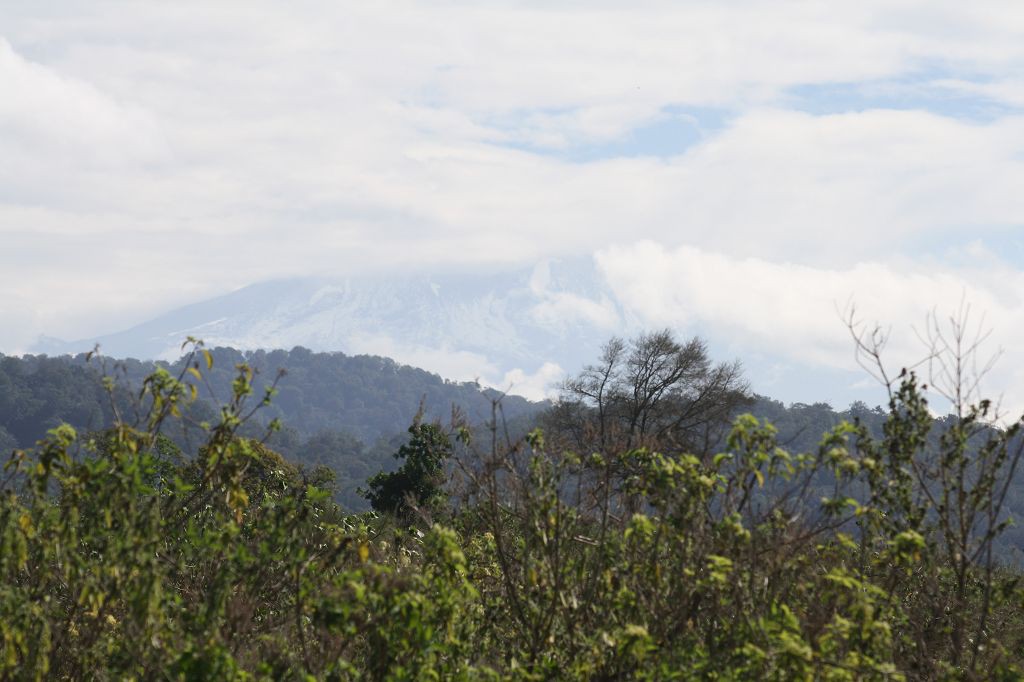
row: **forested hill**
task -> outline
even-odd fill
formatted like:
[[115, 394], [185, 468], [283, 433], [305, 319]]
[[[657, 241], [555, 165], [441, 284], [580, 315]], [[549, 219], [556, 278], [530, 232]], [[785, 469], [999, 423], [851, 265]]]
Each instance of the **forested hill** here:
[[[403, 432], [422, 405], [426, 418], [447, 420], [456, 405], [471, 423], [489, 419], [493, 402], [500, 392], [471, 383], [448, 381], [435, 374], [374, 355], [349, 356], [341, 353], [314, 353], [304, 349], [241, 352], [230, 348], [212, 349], [213, 365], [198, 388], [201, 403], [193, 415], [199, 420], [229, 397], [236, 365], [245, 362], [256, 372], [253, 382], [256, 396], [283, 371], [273, 403], [257, 413], [262, 423], [278, 417], [297, 437], [304, 438], [326, 431], [343, 431], [366, 442]], [[51, 358], [44, 356], [0, 357], [0, 438], [26, 448], [62, 420], [84, 431], [102, 428], [110, 421], [110, 408], [101, 381], [103, 375], [111, 376], [121, 385], [136, 388], [158, 364], [177, 376], [183, 368], [182, 363], [156, 363], [133, 360], [90, 359], [84, 354]], [[547, 406], [508, 394], [500, 401], [506, 417], [513, 419], [533, 414]]]
[[[197, 385], [199, 398], [176, 427], [167, 429], [167, 435], [189, 454], [205, 439], [197, 428], [187, 432], [177, 426], [217, 421], [219, 406], [229, 399], [237, 364], [246, 363], [255, 370], [253, 404], [258, 403], [266, 386], [284, 369], [271, 404], [258, 410], [244, 431], [252, 436], [265, 433], [263, 425], [277, 417], [285, 427], [270, 437], [271, 447], [304, 466], [326, 465], [336, 473], [338, 500], [351, 509], [365, 508], [365, 501], [356, 492], [369, 475], [394, 466], [393, 454], [422, 405], [425, 419], [448, 422], [454, 405], [471, 424], [490, 420], [493, 402], [501, 393], [472, 383], [451, 382], [429, 372], [375, 356], [348, 356], [341, 353], [314, 353], [305, 349], [241, 352], [227, 347], [210, 350], [214, 365], [208, 370], [203, 362], [204, 380]], [[158, 364], [178, 376], [185, 368], [182, 361], [170, 364], [79, 356], [0, 357], [0, 453], [30, 447], [50, 429], [67, 422], [82, 433], [100, 430], [113, 423], [113, 405], [103, 385], [103, 376], [112, 377], [118, 386], [116, 403], [130, 422], [134, 395]], [[505, 418], [513, 423], [528, 421], [548, 405], [508, 394], [499, 402]], [[194, 381], [192, 374], [185, 373], [186, 381]]]
[[[289, 351], [239, 351], [229, 348], [212, 349], [213, 364], [199, 388], [200, 401], [191, 414], [195, 420], [213, 419], [216, 407], [228, 398], [237, 363], [247, 362], [256, 372], [253, 382], [256, 396], [284, 370], [271, 404], [257, 412], [261, 424], [278, 417], [285, 429], [275, 437], [277, 448], [290, 455], [297, 455], [302, 442], [325, 432], [342, 432], [366, 444], [403, 434], [422, 404], [426, 418], [447, 421], [454, 404], [473, 423], [488, 421], [497, 391], [474, 384], [448, 381], [435, 374], [378, 356], [317, 353], [298, 347]], [[102, 376], [111, 376], [121, 385], [136, 390], [158, 364], [176, 375], [183, 369], [181, 362], [171, 363], [93, 358], [79, 356], [0, 356], [0, 448], [30, 447], [49, 430], [65, 421], [83, 432], [107, 427], [112, 415], [108, 396], [102, 386]], [[857, 404], [841, 412], [824, 403], [787, 405], [764, 396], [757, 396], [742, 409], [774, 423], [780, 432], [780, 441], [795, 450], [813, 449], [824, 432], [846, 418], [858, 416], [867, 421], [884, 419], [884, 411]], [[504, 416], [511, 421], [527, 421], [550, 405], [507, 394], [500, 400]]]
[[[422, 404], [427, 418], [447, 421], [455, 404], [471, 422], [479, 423], [491, 418], [492, 401], [499, 392], [473, 384], [447, 381], [437, 375], [378, 356], [349, 356], [342, 353], [315, 353], [300, 347], [290, 350], [240, 352], [230, 348], [212, 349], [213, 365], [199, 389], [200, 400], [190, 413], [194, 421], [213, 420], [218, 406], [228, 398], [237, 363], [247, 362], [256, 372], [253, 383], [256, 395], [284, 369], [273, 403], [256, 413], [261, 424], [278, 417], [286, 428], [274, 437], [274, 447], [286, 455], [302, 459], [304, 443], [324, 433], [343, 434], [349, 439], [370, 445], [403, 434]], [[111, 424], [111, 404], [101, 384], [105, 374], [135, 392], [157, 363], [178, 375], [183, 364], [97, 358], [81, 355], [0, 357], [0, 448], [30, 447], [50, 429], [65, 421], [81, 431], [93, 431]], [[848, 415], [823, 404], [789, 406], [762, 396], [742, 408], [779, 426], [781, 440], [793, 449], [813, 448], [823, 433]], [[509, 394], [500, 401], [505, 418], [526, 423], [549, 405], [536, 403]]]
[[[366, 502], [356, 491], [374, 473], [395, 468], [394, 452], [404, 441], [407, 429], [422, 404], [426, 418], [447, 421], [455, 404], [471, 423], [481, 424], [491, 417], [492, 401], [500, 394], [475, 384], [450, 382], [434, 374], [377, 356], [348, 356], [341, 353], [314, 353], [304, 349], [242, 352], [228, 348], [212, 349], [213, 366], [208, 371], [203, 362], [205, 380], [199, 390], [200, 399], [191, 409], [185, 422], [217, 421], [217, 407], [229, 398], [237, 363], [247, 362], [256, 372], [254, 403], [282, 368], [286, 372], [270, 405], [257, 411], [258, 421], [246, 430], [251, 436], [262, 433], [261, 425], [276, 417], [285, 427], [270, 438], [269, 446], [303, 466], [327, 465], [336, 473], [337, 499], [349, 509], [366, 509]], [[81, 432], [97, 431], [113, 423], [111, 402], [101, 382], [105, 373], [130, 390], [119, 391], [121, 407], [127, 411], [128, 398], [155, 367], [155, 363], [132, 360], [93, 359], [87, 362], [84, 354], [73, 357], [26, 356], [21, 358], [0, 356], [0, 453], [30, 447], [50, 429], [66, 421]], [[737, 409], [772, 423], [778, 430], [778, 443], [791, 452], [814, 452], [823, 435], [844, 420], [858, 419], [879, 436], [888, 411], [858, 403], [840, 411], [825, 403], [787, 405], [765, 396], [754, 396]], [[505, 418], [523, 434], [550, 405], [507, 395], [500, 401]], [[1018, 518], [1024, 516], [1024, 485], [1013, 485], [1006, 502]], [[1024, 547], [1024, 527], [1013, 527], [1003, 536], [1002, 546]], [[192, 446], [204, 440], [198, 430], [190, 442], [172, 428], [167, 434], [192, 455]], [[180, 363], [159, 363], [177, 375], [184, 368]]]
[[[193, 421], [214, 420], [217, 407], [228, 398], [237, 363], [247, 362], [256, 372], [253, 382], [256, 396], [284, 370], [271, 404], [257, 411], [259, 425], [277, 417], [285, 428], [273, 437], [273, 446], [286, 455], [302, 459], [304, 443], [325, 433], [342, 434], [348, 439], [371, 445], [403, 434], [422, 404], [426, 419], [448, 420], [453, 405], [458, 407], [472, 424], [490, 420], [493, 400], [501, 394], [473, 383], [450, 382], [435, 374], [378, 356], [317, 353], [298, 347], [288, 351], [240, 351], [229, 348], [212, 349], [213, 364], [199, 388], [200, 399], [190, 413]], [[0, 357], [0, 450], [30, 447], [50, 429], [65, 421], [81, 431], [93, 431], [111, 424], [111, 403], [101, 383], [104, 374], [135, 391], [158, 364], [176, 375], [183, 371], [182, 361], [173, 363], [91, 358], [83, 355]], [[813, 451], [824, 433], [846, 419], [858, 418], [877, 432], [887, 412], [858, 403], [840, 411], [825, 403], [786, 405], [769, 397], [755, 395], [738, 409], [771, 422], [779, 431], [779, 443], [794, 451]], [[532, 402], [510, 394], [500, 398], [505, 419], [525, 424], [550, 406], [547, 402]]]

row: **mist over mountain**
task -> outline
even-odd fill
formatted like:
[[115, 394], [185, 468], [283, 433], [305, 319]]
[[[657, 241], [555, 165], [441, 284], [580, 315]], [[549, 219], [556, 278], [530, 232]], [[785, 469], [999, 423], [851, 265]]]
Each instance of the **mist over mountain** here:
[[501, 273], [429, 274], [335, 278], [311, 277], [256, 283], [233, 292], [173, 310], [141, 324], [116, 333], [69, 342], [42, 337], [31, 351], [53, 355], [83, 352], [98, 344], [105, 356], [171, 360], [178, 358], [183, 340], [190, 336], [202, 339], [209, 347], [227, 346], [243, 350], [303, 347], [312, 350], [380, 354], [459, 380], [474, 380], [539, 399], [551, 382], [593, 356], [608, 337], [636, 325], [589, 259], [564, 262], [545, 262], [533, 268]]

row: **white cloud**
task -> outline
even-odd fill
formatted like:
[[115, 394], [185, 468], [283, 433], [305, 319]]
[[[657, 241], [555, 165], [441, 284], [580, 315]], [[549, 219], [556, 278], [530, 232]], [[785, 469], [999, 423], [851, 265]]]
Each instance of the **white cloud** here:
[[530, 291], [540, 300], [530, 309], [530, 314], [537, 323], [552, 328], [563, 328], [567, 323], [580, 322], [604, 330], [614, 330], [621, 327], [622, 321], [614, 303], [604, 294], [597, 301], [571, 292], [550, 290], [550, 261], [543, 261], [535, 266], [529, 282]]
[[556, 385], [565, 375], [565, 371], [555, 363], [545, 362], [535, 371], [531, 373], [521, 368], [514, 368], [502, 373], [496, 365], [481, 354], [444, 347], [438, 348], [409, 344], [384, 335], [359, 335], [350, 339], [350, 348], [345, 350], [351, 354], [361, 353], [384, 356], [415, 367], [425, 368], [449, 380], [475, 382], [533, 400], [541, 400], [552, 397], [556, 389]]
[[855, 368], [852, 340], [841, 318], [850, 303], [856, 304], [861, 322], [891, 330], [884, 358], [891, 370], [914, 365], [927, 354], [915, 330], [924, 332], [926, 315], [934, 310], [944, 322], [964, 301], [971, 305], [975, 323], [984, 321], [994, 332], [988, 350], [995, 353], [1000, 346], [1007, 352], [985, 385], [994, 398], [1005, 392], [1008, 408], [1024, 410], [1024, 394], [1018, 388], [1024, 380], [1024, 354], [1016, 340], [1024, 336], [1024, 273], [997, 261], [988, 261], [985, 268], [938, 270], [908, 261], [898, 265], [867, 261], [842, 269], [775, 263], [755, 258], [742, 258], [685, 247], [669, 249], [649, 241], [626, 247], [609, 248], [598, 255], [598, 264], [622, 302], [650, 326], [669, 326], [727, 339], [749, 353], [765, 353], [803, 367], [848, 370]]
[[567, 292], [559, 292], [549, 294], [531, 309], [531, 314], [538, 323], [551, 327], [559, 327], [569, 322], [578, 320], [605, 330], [615, 330], [621, 321], [612, 301], [604, 297], [597, 301]]
[[553, 399], [557, 395], [559, 383], [564, 379], [566, 372], [556, 363], [545, 362], [534, 373], [528, 373], [519, 368], [506, 372], [501, 381], [495, 384], [495, 387], [516, 395], [520, 395], [532, 400]]
[[[489, 264], [498, 267], [650, 240], [661, 245], [602, 251], [609, 271], [653, 322], [661, 311], [683, 324], [692, 318], [831, 364], [845, 347], [833, 337], [832, 299], [855, 295], [869, 312], [877, 298], [882, 316], [918, 318], [922, 311], [966, 288], [994, 323], [1016, 331], [1022, 305], [1006, 282], [1019, 283], [1019, 263], [988, 269], [991, 238], [1019, 228], [1024, 209], [1024, 123], [1018, 74], [1024, 66], [1024, 16], [1016, 3], [891, 0], [854, 3], [759, 2], [521, 3], [314, 3], [296, 7], [260, 2], [238, 7], [165, 3], [109, 4], [69, 0], [57, 6], [34, 3], [0, 7], [0, 90], [19, 96], [0, 98], [0, 346], [14, 350], [41, 332], [78, 337], [145, 318], [149, 312], [261, 279], [300, 274]], [[722, 123], [681, 155], [574, 163], [510, 148], [510, 143], [555, 148], [614, 141], [673, 107], [719, 109]], [[910, 99], [902, 109], [815, 115], [794, 109], [793, 87], [872, 84]], [[606, 300], [551, 293], [535, 311], [541, 320], [579, 318], [614, 328], [619, 312]], [[981, 122], [945, 116], [912, 98], [922, 84], [1004, 107]], [[737, 275], [775, 283], [762, 292], [736, 284]], [[730, 318], [732, 295], [750, 303], [741, 320]], [[479, 362], [451, 349], [450, 371]], [[614, 264], [622, 260], [640, 271], [633, 280]], [[982, 245], [949, 257], [949, 250], [973, 241]], [[408, 358], [442, 362], [409, 348]], [[672, 298], [685, 283], [687, 300]]]
[[939, 79], [933, 85], [962, 95], [978, 97], [985, 105], [989, 101], [1017, 108], [1024, 108], [1024, 81], [1017, 77], [1003, 78], [993, 81], [978, 82], [960, 79]]
[[149, 162], [163, 160], [166, 152], [158, 127], [152, 117], [139, 107], [123, 105], [85, 82], [64, 76], [45, 66], [30, 61], [17, 54], [8, 42], [0, 36], [0, 90], [8, 94], [0, 100], [0, 149], [6, 159], [7, 179], [15, 179], [36, 156], [40, 162], [52, 163], [58, 161], [79, 166], [108, 166], [128, 161]]
[[426, 368], [448, 379], [459, 381], [480, 381], [491, 386], [499, 373], [498, 368], [483, 355], [476, 353], [444, 347], [436, 348], [407, 343], [382, 335], [356, 335], [349, 339], [350, 348], [345, 351], [351, 354], [381, 355], [412, 366]]

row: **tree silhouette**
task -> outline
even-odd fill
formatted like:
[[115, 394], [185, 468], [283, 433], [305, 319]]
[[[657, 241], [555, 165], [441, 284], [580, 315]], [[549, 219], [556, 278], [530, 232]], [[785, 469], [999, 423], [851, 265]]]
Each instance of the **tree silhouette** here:
[[381, 472], [368, 479], [368, 489], [363, 494], [370, 502], [373, 509], [380, 512], [392, 513], [405, 520], [411, 520], [419, 510], [436, 507], [443, 495], [444, 463], [452, 455], [452, 446], [449, 438], [437, 424], [423, 423], [417, 418], [409, 428], [410, 440], [395, 453], [395, 458], [405, 462], [395, 472]]

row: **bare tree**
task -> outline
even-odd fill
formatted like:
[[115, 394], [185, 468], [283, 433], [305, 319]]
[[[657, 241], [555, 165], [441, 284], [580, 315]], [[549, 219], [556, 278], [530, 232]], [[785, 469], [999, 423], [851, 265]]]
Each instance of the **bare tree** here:
[[712, 364], [705, 341], [695, 338], [682, 342], [666, 329], [641, 335], [628, 341], [613, 337], [604, 347], [598, 362], [587, 366], [578, 375], [564, 381], [559, 401], [548, 416], [545, 430], [565, 441], [565, 445], [581, 452], [609, 452], [644, 447], [665, 451], [704, 454], [721, 435], [737, 408], [748, 400], [748, 389], [738, 362]]
[[[858, 361], [880, 381], [889, 394], [891, 418], [887, 426], [885, 448], [877, 454], [887, 465], [870, 479], [873, 504], [881, 509], [891, 531], [913, 532], [922, 537], [925, 551], [934, 553], [938, 560], [930, 565], [933, 573], [919, 572], [917, 578], [923, 586], [916, 594], [927, 613], [947, 613], [948, 643], [931, 642], [929, 648], [923, 635], [917, 637], [922, 669], [931, 663], [930, 649], [947, 646], [951, 660], [976, 679], [981, 654], [991, 636], [990, 625], [998, 564], [994, 543], [1010, 524], [1007, 497], [1024, 457], [1024, 440], [1021, 435], [1024, 418], [1003, 425], [996, 405], [982, 397], [981, 384], [1002, 352], [984, 353], [984, 344], [991, 336], [983, 321], [972, 323], [970, 306], [963, 302], [945, 323], [932, 311], [918, 336], [925, 345], [926, 356], [913, 367], [926, 367], [928, 383], [919, 386], [914, 370], [905, 368], [896, 377], [886, 369], [881, 357], [888, 334], [858, 321], [853, 305], [845, 313], [846, 325], [852, 336]], [[949, 404], [950, 415], [933, 420], [924, 392], [929, 388]], [[972, 594], [980, 594], [981, 601], [971, 613]], [[928, 438], [935, 425], [939, 438]]]

